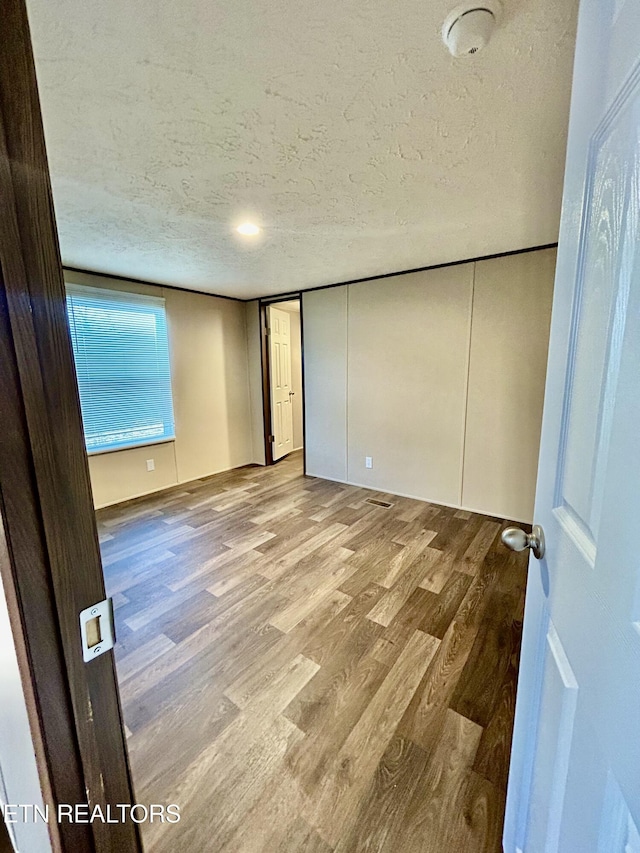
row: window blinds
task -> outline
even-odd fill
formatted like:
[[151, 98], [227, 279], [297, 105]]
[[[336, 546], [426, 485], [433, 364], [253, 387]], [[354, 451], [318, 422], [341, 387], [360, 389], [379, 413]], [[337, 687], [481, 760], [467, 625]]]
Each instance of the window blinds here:
[[67, 307], [78, 381], [87, 452], [96, 452], [127, 447], [175, 438], [167, 328], [164, 299], [76, 285], [67, 285]]

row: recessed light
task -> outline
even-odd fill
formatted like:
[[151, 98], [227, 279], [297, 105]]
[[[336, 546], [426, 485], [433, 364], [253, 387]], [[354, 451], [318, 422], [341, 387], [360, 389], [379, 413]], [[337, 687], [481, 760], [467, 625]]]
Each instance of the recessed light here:
[[255, 236], [260, 233], [260, 228], [256, 225], [252, 223], [248, 222], [242, 224], [236, 228], [237, 232], [244, 236]]

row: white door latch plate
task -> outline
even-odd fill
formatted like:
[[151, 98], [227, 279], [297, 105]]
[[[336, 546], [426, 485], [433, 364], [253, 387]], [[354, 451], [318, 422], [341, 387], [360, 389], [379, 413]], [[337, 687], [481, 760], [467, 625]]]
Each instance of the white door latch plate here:
[[108, 598], [80, 612], [80, 623], [83, 657], [85, 663], [112, 649], [115, 642], [115, 634], [112, 599]]

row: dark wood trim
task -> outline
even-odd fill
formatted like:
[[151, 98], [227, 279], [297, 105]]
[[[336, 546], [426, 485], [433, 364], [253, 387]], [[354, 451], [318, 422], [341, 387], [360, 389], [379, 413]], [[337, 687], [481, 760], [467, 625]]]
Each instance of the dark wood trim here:
[[[458, 260], [376, 275], [307, 288], [299, 292], [305, 293], [314, 292], [339, 287], [368, 282], [433, 270], [517, 255], [527, 253], [557, 248], [558, 242], [542, 245]], [[278, 302], [293, 297], [286, 293], [266, 297], [262, 299]]]
[[243, 303], [248, 302], [253, 300], [246, 299], [188, 288], [124, 276], [103, 272], [69, 266], [65, 265], [63, 271], [75, 272], [88, 275], [104, 278], [108, 278], [126, 283], [130, 283], [159, 288], [163, 288], [201, 295]]
[[307, 471], [307, 452], [306, 429], [306, 393], [305, 370], [304, 326], [304, 313], [302, 293], [300, 293], [300, 325], [301, 347], [301, 361], [302, 383], [302, 418], [303, 440], [303, 472], [306, 477]]
[[[4, 43], [0, 58], [0, 264], [2, 274], [0, 308], [0, 393], [4, 425], [0, 435], [0, 504], [10, 566], [7, 570], [30, 666], [31, 681], [40, 724], [47, 776], [46, 785], [56, 802], [106, 806], [134, 802], [112, 652], [83, 664], [77, 614], [105, 595], [65, 301], [65, 291], [55, 223], [25, 0], [4, 0], [3, 11]], [[90, 824], [59, 824], [61, 850], [66, 853], [142, 851], [139, 830], [133, 822], [108, 824], [97, 821]]]
[[[296, 300], [300, 298], [300, 291], [296, 291], [294, 292], [290, 292], [271, 297], [271, 296], [260, 297], [259, 300], [262, 304], [267, 305], [277, 304], [277, 303]], [[247, 301], [253, 301], [252, 299]]]
[[[300, 300], [301, 347], [302, 369], [303, 443], [305, 445], [305, 412], [304, 389], [304, 357], [302, 349], [302, 293], [298, 291], [279, 298], [267, 298], [257, 300], [259, 309], [261, 342], [261, 363], [264, 435], [265, 449], [265, 465], [274, 465], [272, 444], [268, 439], [272, 431], [271, 416], [271, 396], [270, 371], [267, 308], [284, 301]], [[306, 451], [303, 446], [303, 452], [306, 461]]]
[[261, 342], [261, 365], [262, 387], [263, 409], [263, 424], [265, 455], [265, 466], [273, 465], [273, 461], [272, 443], [269, 439], [271, 432], [271, 405], [270, 382], [269, 355], [268, 329], [267, 310], [268, 305], [264, 304], [260, 299], [258, 303], [259, 311], [259, 318]]
[[110, 278], [121, 281], [200, 294], [228, 300], [246, 303], [256, 301], [268, 304], [298, 298], [301, 292], [312, 292], [393, 277], [406, 275], [465, 264], [478, 262], [527, 253], [557, 248], [558, 242], [552, 243], [452, 261], [403, 270], [385, 273], [349, 280], [306, 288], [302, 291], [287, 292], [270, 295], [243, 298], [202, 291], [123, 276], [74, 267], [64, 266], [65, 270]]
[[[23, 409], [14, 391], [17, 372], [14, 353], [10, 343], [3, 283], [0, 276], [0, 393], [2, 397], [2, 436], [0, 444], [0, 569], [22, 677], [44, 802], [53, 810], [56, 803], [82, 802], [84, 798], [82, 766], [70, 699], [47, 556], [41, 537], [32, 534], [41, 527], [37, 504], [37, 491], [29, 467], [29, 450]], [[54, 828], [62, 850], [91, 850], [92, 840], [89, 826], [62, 824]], [[7, 489], [6, 482], [15, 482], [25, 476], [21, 489]], [[46, 712], [51, 708], [58, 709], [54, 715]]]
[[4, 818], [0, 815], [0, 853], [13, 853], [13, 846], [5, 823]]

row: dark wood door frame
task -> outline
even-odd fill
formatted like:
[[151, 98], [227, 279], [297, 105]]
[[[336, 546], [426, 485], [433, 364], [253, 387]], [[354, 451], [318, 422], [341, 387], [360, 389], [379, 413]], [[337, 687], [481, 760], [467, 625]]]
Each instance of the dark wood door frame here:
[[[31, 721], [45, 797], [52, 808], [61, 803], [105, 806], [134, 802], [112, 652], [85, 664], [82, 659], [78, 613], [105, 596], [73, 359], [65, 309], [65, 296], [27, 16], [23, 0], [2, 0], [3, 47], [0, 53], [0, 344], [0, 506], [6, 546], [3, 575], [18, 648], [23, 648], [33, 702]], [[99, 820], [89, 824], [60, 823], [52, 833], [53, 849], [73, 853], [142, 850], [138, 827], [131, 822], [108, 824]]]
[[305, 412], [304, 373], [304, 346], [302, 296], [302, 292], [296, 292], [283, 296], [279, 296], [275, 298], [258, 299], [261, 345], [261, 368], [263, 411], [263, 423], [265, 458], [265, 464], [269, 466], [274, 464], [271, 438], [272, 430], [270, 365], [270, 359], [268, 329], [268, 306], [299, 299], [300, 305], [301, 348], [302, 376], [302, 399], [303, 444], [304, 470], [306, 474]]
[[271, 431], [271, 421], [270, 363], [268, 329], [268, 315], [267, 310], [268, 304], [259, 299], [259, 316], [261, 343], [261, 368], [263, 411], [263, 425], [265, 464], [269, 466], [274, 464], [272, 448], [272, 443], [270, 439]]

